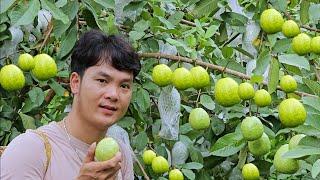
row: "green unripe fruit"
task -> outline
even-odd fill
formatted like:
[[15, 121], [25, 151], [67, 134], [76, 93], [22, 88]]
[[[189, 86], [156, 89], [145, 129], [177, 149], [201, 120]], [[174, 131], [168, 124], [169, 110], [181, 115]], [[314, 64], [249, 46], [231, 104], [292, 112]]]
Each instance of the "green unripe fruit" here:
[[190, 113], [189, 118], [189, 122], [192, 128], [198, 130], [200, 130], [208, 128], [210, 124], [210, 118], [208, 114], [204, 109], [200, 108], [194, 108]]
[[168, 162], [165, 158], [161, 156], [159, 156], [155, 157], [152, 161], [152, 170], [156, 173], [164, 173], [168, 171], [169, 171], [169, 166]]
[[294, 52], [299, 55], [304, 55], [310, 52], [311, 50], [311, 39], [308, 35], [304, 33], [300, 33], [300, 34], [294, 37], [291, 45]]
[[263, 107], [268, 106], [270, 105], [272, 100], [270, 95], [266, 90], [262, 89], [258, 90], [255, 93], [254, 100], [255, 104], [259, 107]]
[[287, 75], [283, 76], [280, 80], [280, 86], [283, 91], [287, 93], [294, 92], [297, 88], [297, 83], [295, 79], [291, 76], [290, 75]]
[[282, 16], [277, 10], [273, 9], [268, 9], [263, 11], [260, 17], [260, 25], [263, 30], [269, 34], [272, 34], [278, 32], [282, 30], [282, 26], [284, 22], [284, 20]]
[[305, 122], [307, 115], [307, 113], [303, 105], [298, 100], [293, 98], [288, 98], [290, 99], [286, 99], [281, 102], [278, 108], [279, 113], [279, 117], [282, 124], [286, 127], [295, 127], [299, 125], [301, 125]]
[[281, 157], [289, 150], [289, 145], [287, 144], [283, 145], [277, 150], [277, 151], [274, 157], [274, 161], [273, 161], [275, 169], [279, 172], [282, 173], [289, 174], [293, 174], [298, 171], [299, 167], [299, 165], [298, 160], [289, 158], [285, 158]]
[[242, 169], [242, 175], [244, 179], [245, 180], [259, 180], [260, 175], [259, 170], [254, 164], [250, 163], [246, 164], [245, 164]]
[[110, 137], [106, 137], [100, 141], [99, 142], [96, 147], [95, 152], [95, 159], [98, 161], [106, 161], [112, 158], [116, 155], [117, 152], [119, 152], [119, 147], [118, 143], [114, 139]]
[[169, 173], [169, 180], [184, 180], [184, 177], [181, 171], [177, 169], [173, 169], [175, 170], [171, 170]]
[[4, 90], [11, 91], [19, 90], [23, 88], [25, 84], [25, 77], [22, 71], [16, 66], [17, 65], [11, 64], [2, 67], [0, 73], [0, 83]]
[[258, 139], [253, 141], [249, 141], [248, 144], [249, 152], [255, 156], [261, 156], [267, 153], [271, 150], [271, 143], [269, 138], [264, 132], [263, 135]]
[[193, 80], [193, 87], [196, 89], [200, 89], [210, 85], [210, 81], [209, 74], [207, 72], [204, 68], [200, 66], [196, 66], [196, 67], [191, 68], [190, 72], [192, 76]]
[[238, 88], [239, 86], [237, 82], [231, 78], [227, 77], [225, 78], [219, 79], [216, 83], [214, 90], [215, 91], [214, 94], [216, 102], [222, 106], [229, 107], [234, 105], [240, 102], [240, 98], [238, 94]]
[[156, 153], [154, 151], [150, 150], [146, 150], [145, 152], [144, 150], [143, 156], [143, 160], [146, 165], [150, 165], [151, 164], [153, 159], [156, 157]]
[[46, 54], [39, 54], [34, 57], [35, 65], [35, 66], [32, 70], [32, 74], [39, 80], [44, 81], [56, 76], [57, 72], [57, 66], [53, 58]]
[[320, 54], [320, 36], [315, 36], [317, 37], [313, 37], [311, 40], [310, 47], [311, 45], [311, 50], [313, 53]]
[[35, 65], [35, 62], [33, 56], [29, 55], [31, 54], [25, 53], [23, 54], [21, 54], [18, 59], [18, 65], [21, 69], [21, 70], [25, 71], [29, 71], [33, 69]]
[[161, 87], [166, 86], [170, 84], [171, 84], [172, 75], [172, 71], [167, 65], [163, 64], [159, 64], [154, 67], [152, 73], [152, 78], [154, 83]]
[[289, 20], [285, 21], [282, 27], [282, 32], [286, 37], [290, 38], [295, 36], [299, 34], [300, 33], [300, 29], [296, 22], [292, 20]]
[[239, 85], [238, 92], [239, 97], [244, 100], [248, 100], [253, 98], [255, 93], [255, 91], [253, 87], [250, 83], [246, 82], [245, 82], [243, 83], [242, 83]]
[[179, 90], [184, 90], [189, 88], [192, 87], [193, 83], [192, 75], [191, 75], [190, 71], [185, 68], [181, 67], [182, 68], [177, 68], [173, 73], [172, 78], [172, 82], [175, 87]]
[[252, 141], [260, 138], [262, 135], [264, 131], [263, 125], [260, 120], [256, 117], [254, 116], [250, 116], [252, 117], [246, 117], [242, 122], [240, 127], [241, 129], [242, 134], [245, 140]]

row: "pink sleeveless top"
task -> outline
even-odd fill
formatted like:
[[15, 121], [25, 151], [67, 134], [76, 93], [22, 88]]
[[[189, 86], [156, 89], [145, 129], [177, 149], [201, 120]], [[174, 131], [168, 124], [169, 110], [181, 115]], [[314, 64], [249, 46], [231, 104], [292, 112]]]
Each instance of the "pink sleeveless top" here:
[[[76, 179], [80, 169], [83, 160], [86, 155], [90, 145], [83, 142], [71, 136], [71, 142], [73, 146], [71, 146], [64, 130], [55, 122], [51, 122], [50, 124], [40, 127], [39, 130], [46, 133], [52, 148], [52, 153], [50, 163], [47, 171], [45, 174], [45, 169], [46, 157], [44, 143], [40, 136], [35, 133], [28, 130], [14, 139], [5, 150], [1, 157], [1, 166], [0, 180], [38, 180], [42, 179], [51, 180]], [[117, 139], [119, 145], [122, 153], [122, 166], [118, 173], [117, 179], [120, 180], [124, 179], [129, 180], [134, 179], [133, 169], [133, 165], [130, 147], [120, 140]], [[73, 147], [77, 149], [81, 159], [81, 162], [77, 155]]]

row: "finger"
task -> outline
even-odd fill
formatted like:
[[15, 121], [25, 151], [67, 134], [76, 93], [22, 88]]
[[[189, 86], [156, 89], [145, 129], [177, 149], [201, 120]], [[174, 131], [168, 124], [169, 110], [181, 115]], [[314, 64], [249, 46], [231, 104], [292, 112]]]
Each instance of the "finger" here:
[[119, 169], [121, 168], [119, 167], [115, 168], [113, 168], [112, 171], [102, 171], [102, 172], [99, 177], [99, 178], [104, 179], [111, 180], [115, 180], [120, 172]]
[[88, 152], [85, 158], [84, 159], [83, 163], [88, 163], [94, 161], [95, 151], [96, 146], [96, 142], [95, 142], [91, 144], [88, 150]]
[[107, 161], [100, 162], [96, 162], [97, 168], [98, 171], [102, 171], [115, 168], [121, 167], [122, 156], [120, 152], [118, 152], [114, 157]]

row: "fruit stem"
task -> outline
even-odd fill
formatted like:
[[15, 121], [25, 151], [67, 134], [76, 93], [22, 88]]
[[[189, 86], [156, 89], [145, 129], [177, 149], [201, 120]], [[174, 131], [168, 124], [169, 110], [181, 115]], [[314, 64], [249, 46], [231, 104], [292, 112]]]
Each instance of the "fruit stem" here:
[[246, 162], [247, 158], [247, 146], [246, 146], [242, 148], [239, 153], [238, 160], [239, 158], [237, 166], [239, 169], [243, 169], [242, 168]]
[[259, 111], [259, 107], [257, 106], [256, 112], [256, 116], [258, 116]]
[[251, 100], [250, 100], [248, 101], [247, 101], [249, 105], [249, 116], [252, 116], [251, 107]]
[[196, 103], [196, 107], [198, 108], [200, 95], [201, 93], [201, 89], [199, 89], [198, 92]]

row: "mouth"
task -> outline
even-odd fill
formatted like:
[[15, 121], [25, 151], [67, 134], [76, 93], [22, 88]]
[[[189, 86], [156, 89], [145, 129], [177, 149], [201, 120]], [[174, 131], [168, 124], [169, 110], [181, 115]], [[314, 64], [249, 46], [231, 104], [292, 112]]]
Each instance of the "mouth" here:
[[103, 112], [108, 115], [112, 115], [116, 110], [117, 112], [117, 108], [115, 106], [105, 105], [99, 105], [100, 108], [102, 108]]

